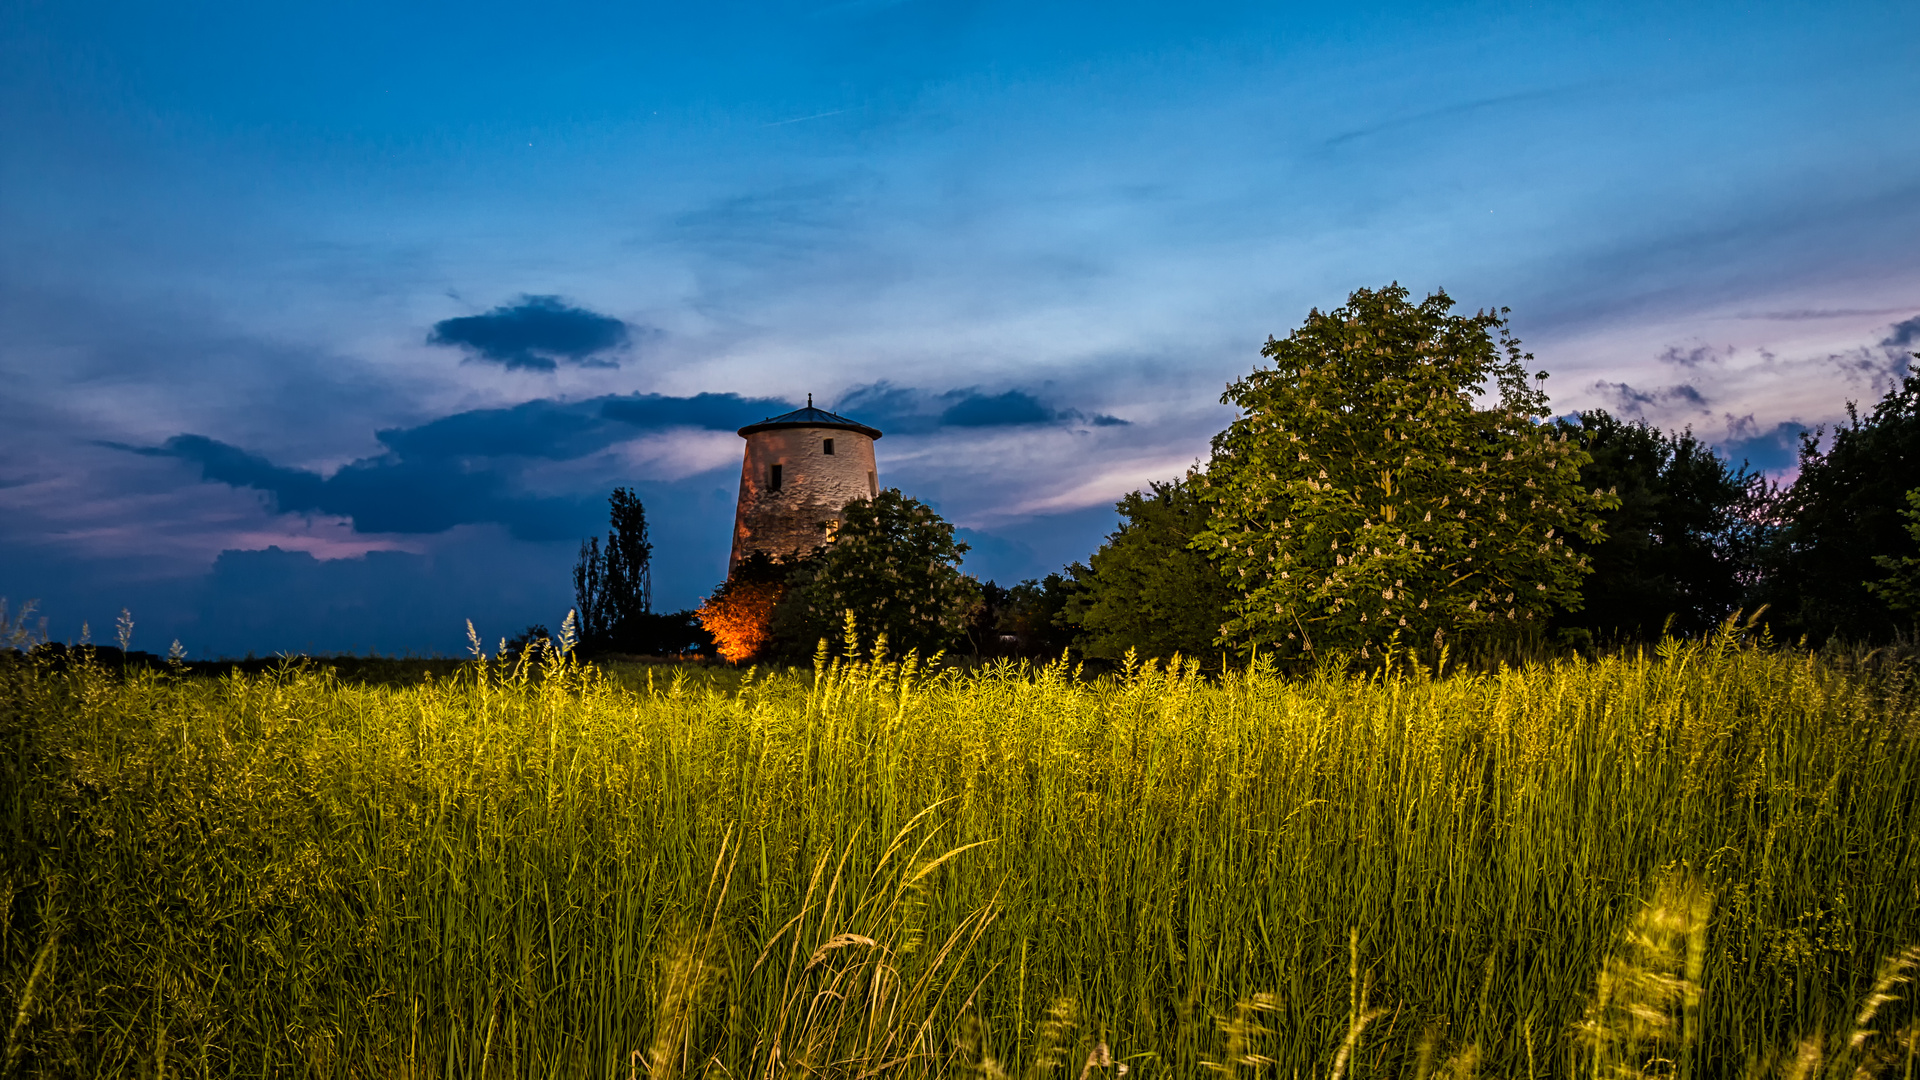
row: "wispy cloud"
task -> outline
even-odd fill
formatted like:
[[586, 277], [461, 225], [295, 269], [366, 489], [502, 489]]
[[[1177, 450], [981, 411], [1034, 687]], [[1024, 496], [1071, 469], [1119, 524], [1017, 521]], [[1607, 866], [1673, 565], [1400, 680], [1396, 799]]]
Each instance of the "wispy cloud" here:
[[1903, 307], [1863, 309], [1851, 308], [1801, 309], [1778, 311], [1743, 311], [1725, 317], [1730, 318], [1793, 322], [1859, 318], [1903, 314], [1913, 310], [1912, 305]]
[[1376, 136], [1403, 130], [1413, 130], [1432, 126], [1435, 122], [1517, 107], [1563, 100], [1591, 93], [1604, 88], [1604, 83], [1589, 82], [1482, 97], [1421, 110], [1336, 134], [1324, 140], [1321, 145], [1325, 149], [1335, 149]]
[[1668, 348], [1658, 359], [1663, 363], [1686, 368], [1698, 367], [1704, 364], [1723, 363], [1733, 350], [1727, 348], [1708, 345], [1681, 346], [1676, 345]]
[[1595, 383], [1593, 389], [1611, 402], [1615, 409], [1627, 415], [1641, 416], [1649, 406], [1682, 406], [1703, 410], [1708, 404], [1704, 395], [1691, 384], [1679, 384], [1647, 390], [1640, 389], [1623, 382], [1601, 382]]
[[805, 122], [844, 114], [854, 110], [848, 109], [835, 109], [792, 118], [769, 122], [761, 125], [763, 127], [776, 127]]

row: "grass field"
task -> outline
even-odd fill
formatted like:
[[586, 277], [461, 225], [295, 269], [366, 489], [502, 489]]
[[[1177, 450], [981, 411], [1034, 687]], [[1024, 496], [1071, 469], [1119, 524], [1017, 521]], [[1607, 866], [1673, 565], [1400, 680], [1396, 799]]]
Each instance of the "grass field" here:
[[705, 672], [476, 665], [410, 685], [353, 685], [316, 666], [221, 678], [0, 664], [1, 1000], [6, 1074], [30, 1076], [565, 1077], [971, 1075], [1139, 1076], [1660, 1075], [1911, 1075], [1916, 1030], [1904, 978], [1920, 933], [1920, 726], [1903, 669], [1744, 646], [1729, 635], [1637, 656], [1435, 677], [1421, 670], [1295, 678], [1244, 670], [1216, 680], [1150, 667], [1091, 681], [1060, 667], [927, 676], [901, 664], [833, 661], [825, 670], [711, 679]]

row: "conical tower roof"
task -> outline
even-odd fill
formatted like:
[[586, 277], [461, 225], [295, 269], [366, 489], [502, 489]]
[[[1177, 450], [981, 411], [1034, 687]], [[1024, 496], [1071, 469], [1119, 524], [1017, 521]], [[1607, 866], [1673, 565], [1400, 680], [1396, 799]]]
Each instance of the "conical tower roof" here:
[[840, 428], [856, 432], [876, 440], [882, 437], [882, 432], [875, 428], [813, 406], [810, 394], [808, 405], [785, 414], [774, 416], [738, 429], [738, 435], [745, 437], [757, 432], [777, 429], [803, 427], [820, 428]]

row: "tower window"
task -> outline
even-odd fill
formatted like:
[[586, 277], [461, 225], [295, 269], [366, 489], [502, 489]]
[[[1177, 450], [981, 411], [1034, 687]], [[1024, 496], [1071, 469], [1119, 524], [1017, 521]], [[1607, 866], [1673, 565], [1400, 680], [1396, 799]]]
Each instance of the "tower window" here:
[[876, 473], [870, 470], [868, 474], [870, 492], [870, 496], [877, 497], [877, 480]]
[[834, 443], [834, 438], [823, 439], [823, 455], [832, 456], [835, 454]]
[[783, 483], [783, 466], [779, 464], [774, 464], [770, 467], [769, 490], [777, 491], [782, 489]]

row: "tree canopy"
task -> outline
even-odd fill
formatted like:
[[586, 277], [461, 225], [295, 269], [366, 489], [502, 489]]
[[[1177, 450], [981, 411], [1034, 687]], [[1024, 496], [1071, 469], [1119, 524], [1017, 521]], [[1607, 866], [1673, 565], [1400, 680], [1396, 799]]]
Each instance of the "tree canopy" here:
[[1233, 594], [1227, 582], [1204, 553], [1189, 546], [1194, 537], [1208, 529], [1208, 510], [1189, 479], [1149, 483], [1146, 490], [1129, 493], [1115, 505], [1123, 521], [1085, 565], [1075, 563], [1070, 569], [1076, 589], [1066, 599], [1064, 620], [1081, 631], [1079, 643], [1088, 657], [1120, 660], [1130, 648], [1145, 657], [1166, 658], [1176, 654], [1203, 658], [1217, 651], [1215, 644]]
[[1641, 421], [1622, 421], [1601, 410], [1591, 410], [1559, 423], [1582, 443], [1593, 460], [1581, 468], [1581, 485], [1617, 492], [1618, 505], [1599, 512], [1604, 540], [1576, 534], [1568, 544], [1591, 559], [1594, 573], [1581, 584], [1582, 610], [1555, 616], [1555, 626], [1590, 630], [1606, 640], [1645, 639], [1670, 628], [1680, 634], [1704, 633], [1749, 601], [1767, 485], [1757, 473], [1730, 464], [1689, 431], [1668, 434]]
[[1061, 573], [1050, 573], [1041, 578], [1024, 580], [1005, 588], [990, 580], [980, 585], [980, 602], [972, 608], [967, 634], [973, 653], [977, 658], [1004, 658], [1053, 659], [1072, 646], [1075, 634], [1061, 616], [1068, 602], [1078, 589], [1073, 581]]
[[1797, 477], [1773, 506], [1773, 525], [1765, 552], [1762, 597], [1771, 603], [1770, 620], [1782, 634], [1822, 640], [1835, 635], [1860, 640], [1884, 639], [1906, 625], [1906, 618], [1870, 587], [1888, 576], [1881, 559], [1897, 560], [1920, 553], [1909, 527], [1907, 495], [1920, 477], [1920, 376], [1907, 375], [1863, 419], [1849, 402], [1847, 423], [1837, 426], [1823, 447], [1823, 431], [1803, 435]]
[[[1897, 555], [1878, 555], [1874, 562], [1889, 575], [1867, 585], [1868, 590], [1888, 605], [1890, 610], [1912, 617], [1920, 616], [1920, 556], [1905, 553]], [[1911, 550], [1920, 551], [1920, 487], [1906, 492], [1908, 508], [1903, 513]]]
[[1555, 607], [1577, 610], [1588, 559], [1566, 545], [1569, 536], [1602, 537], [1596, 513], [1613, 502], [1604, 492], [1582, 492], [1578, 473], [1589, 457], [1579, 441], [1539, 422], [1547, 413], [1545, 392], [1529, 382], [1526, 355], [1500, 312], [1452, 315], [1453, 300], [1438, 291], [1416, 306], [1398, 284], [1379, 290], [1359, 289], [1331, 313], [1314, 310], [1286, 340], [1269, 339], [1262, 354], [1273, 363], [1231, 384], [1221, 401], [1239, 407], [1240, 417], [1214, 439], [1211, 463], [1195, 483], [1212, 513], [1193, 543], [1213, 560], [1235, 592], [1219, 640], [1299, 656], [1350, 650], [1364, 659], [1396, 635], [1410, 643], [1459, 635], [1500, 636], [1541, 625]]
[[784, 636], [808, 635], [799, 643], [810, 647], [819, 637], [837, 638], [841, 617], [851, 611], [863, 639], [885, 634], [894, 653], [916, 648], [924, 656], [956, 646], [963, 638], [980, 591], [978, 583], [958, 568], [968, 545], [955, 539], [953, 527], [929, 506], [889, 488], [873, 498], [848, 502], [841, 522], [824, 537], [826, 543], [795, 578], [778, 620]]

